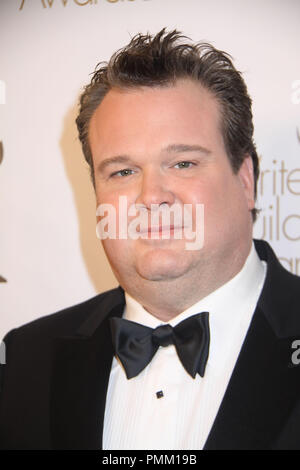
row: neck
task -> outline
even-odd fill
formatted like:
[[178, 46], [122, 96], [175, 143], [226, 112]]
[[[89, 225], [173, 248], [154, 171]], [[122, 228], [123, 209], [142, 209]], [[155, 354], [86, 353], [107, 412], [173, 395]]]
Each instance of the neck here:
[[158, 281], [151, 281], [139, 278], [133, 282], [123, 283], [123, 288], [153, 316], [164, 322], [168, 322], [182, 312], [207, 296], [229, 281], [242, 270], [251, 248], [251, 244], [243, 251], [238, 251], [231, 256], [230, 263], [224, 263], [221, 268], [220, 264], [213, 270], [199, 270], [199, 266], [193, 273], [189, 272], [188, 276], [182, 276], [177, 279]]

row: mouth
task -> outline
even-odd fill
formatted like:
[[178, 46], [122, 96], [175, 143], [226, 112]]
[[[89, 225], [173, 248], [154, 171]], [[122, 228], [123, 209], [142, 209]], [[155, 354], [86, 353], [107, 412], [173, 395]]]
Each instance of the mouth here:
[[155, 235], [159, 236], [165, 234], [174, 234], [174, 232], [182, 231], [180, 232], [183, 233], [184, 227], [182, 226], [167, 225], [165, 226], [151, 226], [147, 228], [143, 228], [138, 232], [142, 235], [148, 235], [149, 239], [151, 236]]

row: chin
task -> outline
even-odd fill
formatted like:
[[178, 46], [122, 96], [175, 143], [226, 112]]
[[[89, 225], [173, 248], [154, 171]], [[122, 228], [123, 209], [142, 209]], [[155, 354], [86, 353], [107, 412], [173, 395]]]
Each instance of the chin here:
[[157, 281], [164, 280], [170, 280], [178, 278], [186, 272], [188, 268], [178, 254], [173, 252], [170, 250], [152, 250], [146, 254], [142, 257], [138, 259], [136, 266], [136, 270], [141, 277], [147, 280]]

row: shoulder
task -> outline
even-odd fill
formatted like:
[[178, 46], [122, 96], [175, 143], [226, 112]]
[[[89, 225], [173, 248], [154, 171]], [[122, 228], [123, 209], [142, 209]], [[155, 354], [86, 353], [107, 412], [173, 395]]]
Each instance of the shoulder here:
[[274, 286], [279, 287], [283, 287], [287, 285], [292, 288], [295, 294], [300, 295], [300, 289], [299, 291], [300, 281], [300, 277], [292, 273], [284, 268], [277, 257], [271, 246], [266, 241], [262, 240], [254, 240], [256, 250], [261, 260], [266, 261], [267, 265], [267, 281], [271, 283]]
[[39, 342], [45, 340], [58, 336], [64, 336], [73, 335], [82, 324], [92, 315], [96, 312], [100, 313], [108, 309], [110, 305], [113, 305], [114, 301], [120, 297], [121, 288], [116, 288], [97, 295], [87, 300], [56, 312], [39, 318], [15, 328], [7, 333], [3, 341], [8, 344], [13, 339], [15, 340], [19, 338], [29, 341], [33, 339], [39, 339]]
[[265, 282], [258, 303], [258, 305], [262, 310], [276, 333], [278, 337], [289, 337], [300, 334], [300, 316], [299, 312], [300, 306], [300, 277], [288, 271], [282, 266], [271, 247], [267, 242], [260, 240], [255, 240], [255, 247], [260, 258], [267, 263], [267, 270]]
[[0, 371], [0, 392], [4, 385], [4, 375], [6, 383], [12, 383], [14, 387], [19, 387], [19, 377], [28, 382], [42, 383], [47, 384], [49, 379], [48, 377], [51, 367], [58, 339], [64, 337], [79, 337], [83, 335], [91, 329], [97, 329], [108, 314], [113, 306], [117, 304], [122, 306], [123, 292], [120, 287], [103, 293], [81, 303], [67, 308], [46, 316], [42, 317], [9, 331], [3, 339], [2, 344]]

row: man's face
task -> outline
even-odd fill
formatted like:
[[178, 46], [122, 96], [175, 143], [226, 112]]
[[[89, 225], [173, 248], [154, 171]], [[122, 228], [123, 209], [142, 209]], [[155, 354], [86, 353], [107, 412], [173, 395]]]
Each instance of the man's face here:
[[138, 285], [139, 281], [164, 282], [180, 281], [201, 282], [201, 278], [213, 277], [220, 270], [232, 270], [240, 257], [245, 258], [249, 252], [252, 234], [251, 210], [254, 206], [251, 158], [247, 157], [238, 174], [234, 174], [226, 153], [221, 132], [219, 105], [214, 97], [198, 84], [190, 80], [180, 80], [174, 85], [152, 88], [146, 87], [129, 90], [112, 89], [96, 110], [91, 120], [89, 135], [95, 173], [95, 182], [97, 205], [111, 203], [118, 210], [119, 196], [127, 196], [128, 205], [140, 204], [150, 212], [151, 204], [164, 205], [204, 204], [204, 247], [199, 250], [185, 250], [186, 239], [167, 239], [107, 239], [103, 241], [104, 248], [114, 272], [121, 285], [130, 292], [130, 285]]

